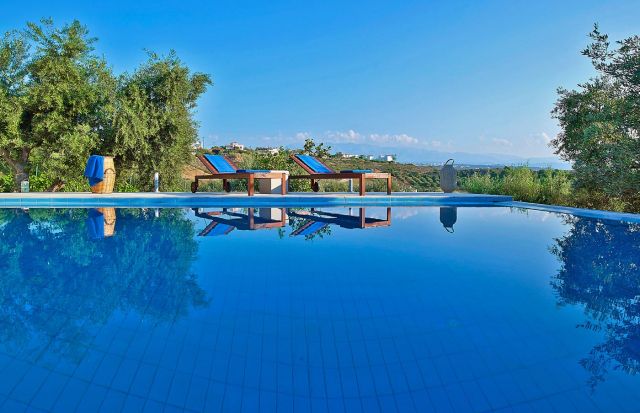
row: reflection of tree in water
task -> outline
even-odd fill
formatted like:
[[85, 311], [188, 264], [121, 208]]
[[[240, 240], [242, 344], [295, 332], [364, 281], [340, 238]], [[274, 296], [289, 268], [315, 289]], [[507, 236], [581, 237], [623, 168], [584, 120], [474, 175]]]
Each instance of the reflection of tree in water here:
[[596, 331], [603, 331], [607, 339], [592, 349], [588, 357], [582, 360], [581, 364], [591, 373], [590, 383], [593, 388], [604, 379], [610, 368], [622, 370], [629, 374], [637, 374], [640, 370], [640, 225], [616, 223], [606, 224], [601, 221], [574, 217], [568, 220], [571, 228], [567, 234], [557, 240], [551, 251], [561, 260], [562, 267], [551, 283], [559, 295], [560, 304], [583, 305], [588, 319], [581, 327]]
[[[322, 239], [331, 235], [332, 234], [330, 225], [326, 225], [315, 231], [311, 233], [304, 235], [304, 240]], [[294, 232], [301, 229], [304, 225], [309, 224], [309, 220], [301, 217], [289, 216], [289, 226], [292, 232]], [[310, 209], [305, 209], [303, 210], [310, 211]]]
[[4, 210], [0, 219], [0, 345], [8, 352], [15, 353], [20, 352], [36, 359], [42, 351], [60, 353], [79, 362], [81, 355], [79, 343], [87, 343], [91, 336], [117, 312], [125, 314], [133, 310], [150, 323], [168, 321], [187, 315], [191, 306], [206, 306], [205, 292], [198, 286], [195, 275], [190, 272], [191, 263], [197, 253], [193, 224], [181, 210], [165, 210], [158, 219], [141, 210], [119, 210], [115, 236], [94, 241], [88, 236], [85, 222], [87, 210], [32, 210], [27, 213], [19, 210]]

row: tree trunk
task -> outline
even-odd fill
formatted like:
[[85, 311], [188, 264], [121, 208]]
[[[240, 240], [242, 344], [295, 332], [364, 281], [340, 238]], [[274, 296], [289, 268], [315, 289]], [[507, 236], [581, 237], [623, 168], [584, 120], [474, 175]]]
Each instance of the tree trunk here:
[[21, 164], [19, 168], [13, 168], [16, 169], [14, 178], [15, 182], [15, 188], [16, 186], [18, 192], [22, 191], [21, 190], [21, 182], [29, 179], [29, 175], [25, 172], [23, 164], [22, 166]]
[[29, 154], [29, 152], [26, 148], [22, 150], [21, 160], [12, 159], [9, 153], [6, 149], [0, 149], [0, 156], [9, 166], [13, 170], [14, 176], [15, 188], [20, 192], [21, 182], [24, 180], [28, 180], [29, 176], [25, 169], [26, 167], [27, 161]]
[[64, 187], [65, 183], [62, 180], [58, 179], [46, 190], [49, 192], [56, 192], [60, 190]]

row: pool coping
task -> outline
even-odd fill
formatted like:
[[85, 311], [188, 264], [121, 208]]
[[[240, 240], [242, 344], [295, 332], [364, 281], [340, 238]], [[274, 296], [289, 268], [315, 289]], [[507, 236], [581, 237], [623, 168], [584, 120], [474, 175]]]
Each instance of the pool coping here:
[[354, 193], [292, 193], [285, 195], [260, 194], [250, 197], [242, 193], [215, 193], [153, 192], [94, 194], [86, 192], [78, 193], [60, 193], [34, 192], [32, 193], [0, 193], [0, 208], [77, 208], [110, 207], [122, 208], [133, 207], [161, 208], [238, 207], [287, 207], [394, 206], [421, 206], [502, 207], [521, 208], [563, 214], [568, 214], [580, 217], [640, 223], [640, 214], [625, 213], [514, 201], [512, 196], [460, 193], [424, 192], [397, 192], [390, 195], [383, 193], [368, 193], [364, 198]]
[[102, 194], [80, 193], [0, 193], [0, 208], [44, 208], [65, 207], [69, 208], [106, 207], [250, 207], [335, 206], [414, 206], [441, 205], [482, 206], [513, 201], [511, 196], [458, 193], [394, 193], [390, 195], [383, 193], [370, 193], [363, 197], [356, 194], [346, 193], [292, 193], [285, 195], [257, 194], [251, 197], [241, 193], [124, 193]]
[[598, 210], [587, 209], [555, 205], [551, 205], [514, 201], [508, 201], [500, 204], [504, 206], [542, 211], [563, 214], [572, 215], [580, 217], [607, 220], [620, 221], [632, 223], [640, 223], [640, 214], [627, 213]]

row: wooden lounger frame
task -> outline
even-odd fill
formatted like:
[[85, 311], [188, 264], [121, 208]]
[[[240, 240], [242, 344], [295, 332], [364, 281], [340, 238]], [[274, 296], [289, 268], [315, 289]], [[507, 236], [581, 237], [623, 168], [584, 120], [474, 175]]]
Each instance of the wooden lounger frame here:
[[[337, 225], [343, 228], [359, 228], [361, 229], [379, 227], [386, 227], [391, 225], [391, 208], [387, 206], [386, 213], [386, 219], [368, 218], [366, 216], [366, 208], [360, 207], [358, 216], [321, 211], [315, 208], [311, 208], [309, 213], [295, 211], [290, 209], [286, 212], [290, 216], [297, 217], [309, 220], [309, 221], [326, 223], [332, 225]], [[340, 220], [344, 221], [349, 220], [351, 225], [341, 225]]]
[[[197, 155], [198, 158], [211, 174], [209, 175], [197, 175], [191, 185], [191, 190], [194, 194], [197, 192], [200, 180], [221, 179], [223, 184], [223, 188], [226, 193], [231, 191], [229, 180], [238, 179], [247, 179], [248, 196], [253, 196], [255, 191], [254, 186], [255, 179], [281, 179], [281, 194], [284, 195], [287, 193], [286, 182], [287, 184], [287, 177], [285, 173], [276, 172], [256, 173], [249, 172], [245, 173], [220, 173], [203, 155]], [[221, 155], [235, 170], [239, 169], [227, 156]]]
[[310, 168], [303, 162], [297, 158], [296, 154], [292, 154], [291, 157], [294, 161], [297, 164], [306, 171], [310, 175], [295, 175], [289, 176], [289, 179], [309, 179], [314, 192], [319, 192], [319, 186], [316, 180], [329, 179], [339, 180], [342, 179], [357, 179], [359, 183], [359, 195], [364, 196], [366, 192], [366, 179], [386, 179], [387, 183], [387, 194], [390, 195], [392, 188], [392, 177], [390, 173], [375, 172], [363, 173], [353, 173], [349, 172], [339, 173], [334, 171], [323, 162], [317, 158], [315, 159], [329, 170], [333, 171], [332, 173], [317, 173]]
[[[281, 212], [281, 220], [275, 220], [258, 217], [256, 220], [255, 212], [255, 208], [248, 208], [246, 214], [234, 212], [224, 207], [221, 211], [200, 212], [197, 208], [194, 208], [195, 216], [213, 221], [198, 235], [203, 236], [212, 230], [215, 224], [226, 224], [239, 230], [255, 230], [277, 228], [286, 226], [286, 210], [283, 208], [278, 208]], [[227, 215], [236, 219], [230, 219], [222, 218], [221, 215]]]

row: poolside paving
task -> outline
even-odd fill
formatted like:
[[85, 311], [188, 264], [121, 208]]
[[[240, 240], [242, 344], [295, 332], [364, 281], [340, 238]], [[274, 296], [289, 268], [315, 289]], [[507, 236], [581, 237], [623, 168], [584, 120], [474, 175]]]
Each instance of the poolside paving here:
[[43, 207], [90, 207], [101, 206], [124, 207], [170, 207], [241, 206], [271, 206], [275, 207], [298, 206], [401, 206], [446, 205], [484, 206], [513, 201], [511, 196], [458, 193], [417, 192], [409, 193], [368, 193], [364, 198], [355, 193], [291, 193], [287, 195], [267, 194], [260, 194], [250, 197], [243, 193], [203, 193], [163, 192], [158, 193], [148, 192], [100, 194], [84, 193], [39, 193], [0, 193], [0, 207]]

